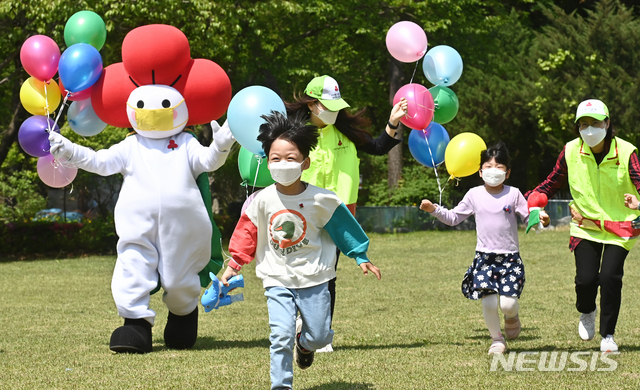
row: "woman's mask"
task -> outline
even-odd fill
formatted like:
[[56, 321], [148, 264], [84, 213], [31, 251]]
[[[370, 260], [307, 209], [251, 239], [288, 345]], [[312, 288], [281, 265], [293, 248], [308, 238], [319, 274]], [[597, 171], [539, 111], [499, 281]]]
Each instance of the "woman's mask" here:
[[269, 168], [272, 178], [278, 183], [284, 186], [289, 186], [295, 182], [300, 178], [302, 172], [301, 163], [293, 161], [280, 161], [276, 162], [269, 163]]
[[326, 110], [318, 106], [317, 107], [319, 111], [318, 114], [313, 114], [316, 115], [324, 124], [329, 125], [335, 124], [339, 111], [332, 111]]
[[584, 142], [590, 147], [594, 147], [600, 143], [604, 139], [606, 135], [606, 129], [604, 128], [590, 126], [585, 129], [580, 131], [580, 135]]
[[482, 169], [482, 178], [486, 184], [492, 187], [496, 187], [500, 185], [505, 181], [506, 177], [506, 171], [498, 168], [489, 168], [487, 169]]

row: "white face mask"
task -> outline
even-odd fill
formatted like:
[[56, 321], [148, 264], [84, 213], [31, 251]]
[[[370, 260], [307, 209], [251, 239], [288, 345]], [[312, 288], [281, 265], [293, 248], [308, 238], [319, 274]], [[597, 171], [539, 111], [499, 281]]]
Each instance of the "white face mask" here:
[[313, 114], [316, 115], [324, 124], [329, 125], [335, 124], [339, 111], [333, 111], [325, 110], [320, 107], [317, 107], [319, 111], [318, 114]]
[[496, 187], [500, 185], [505, 181], [506, 177], [506, 171], [498, 168], [490, 168], [482, 170], [482, 178], [486, 184], [492, 187]]
[[590, 147], [594, 147], [600, 143], [604, 139], [606, 135], [606, 129], [604, 128], [590, 126], [585, 129], [580, 131], [581, 137], [586, 144]]
[[278, 183], [284, 186], [289, 186], [295, 182], [300, 178], [302, 171], [301, 167], [302, 163], [300, 163], [293, 161], [277, 161], [269, 164], [269, 168], [272, 178]]

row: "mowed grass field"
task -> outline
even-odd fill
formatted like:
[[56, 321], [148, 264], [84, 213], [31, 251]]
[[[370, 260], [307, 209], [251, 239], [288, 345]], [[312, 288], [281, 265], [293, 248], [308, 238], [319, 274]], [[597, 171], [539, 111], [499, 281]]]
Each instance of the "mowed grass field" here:
[[[312, 390], [379, 389], [640, 389], [640, 254], [637, 247], [628, 256], [625, 270], [622, 308], [615, 336], [622, 353], [611, 357], [617, 365], [614, 371], [582, 370], [540, 371], [535, 363], [525, 365], [532, 371], [490, 371], [491, 359], [486, 353], [491, 342], [483, 320], [480, 302], [467, 300], [460, 292], [461, 279], [473, 257], [476, 241], [475, 232], [447, 231], [383, 235], [371, 234], [370, 257], [383, 273], [382, 281], [363, 276], [353, 260], [341, 256], [338, 271], [334, 353], [317, 354], [313, 366], [304, 372], [295, 367], [294, 388]], [[166, 350], [162, 336], [167, 314], [159, 293], [152, 297], [152, 307], [158, 314], [154, 331], [154, 352], [146, 355], [113, 354], [108, 347], [111, 332], [122, 324], [111, 297], [110, 285], [115, 256], [4, 262], [0, 264], [0, 389], [269, 389], [269, 331], [266, 301], [261, 283], [256, 277], [253, 263], [243, 268], [245, 301], [207, 313], [200, 307], [199, 338], [194, 348], [186, 351]], [[527, 281], [520, 303], [523, 330], [519, 339], [507, 343], [510, 351], [556, 352], [599, 351], [599, 337], [586, 343], [576, 334], [579, 315], [575, 308], [573, 255], [568, 251], [568, 230], [520, 236], [521, 254], [525, 262]]]

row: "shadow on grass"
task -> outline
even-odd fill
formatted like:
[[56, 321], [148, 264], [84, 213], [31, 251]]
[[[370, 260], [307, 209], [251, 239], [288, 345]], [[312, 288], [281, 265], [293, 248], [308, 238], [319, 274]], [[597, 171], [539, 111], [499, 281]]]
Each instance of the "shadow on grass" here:
[[[540, 336], [530, 334], [536, 332], [540, 329], [536, 327], [522, 327], [522, 332], [517, 338], [517, 340], [524, 341], [536, 340], [540, 339]], [[489, 331], [485, 328], [477, 328], [472, 331], [477, 335], [465, 337], [466, 339], [473, 340], [486, 340], [490, 338]]]
[[307, 390], [369, 390], [376, 388], [372, 384], [366, 383], [358, 383], [336, 382], [332, 382], [330, 383], [324, 384], [307, 388]]
[[262, 339], [242, 341], [232, 340], [233, 341], [225, 340], [218, 340], [212, 337], [199, 337], [197, 343], [192, 349], [195, 350], [215, 350], [219, 349], [242, 348], [270, 348], [270, 343], [268, 339]]

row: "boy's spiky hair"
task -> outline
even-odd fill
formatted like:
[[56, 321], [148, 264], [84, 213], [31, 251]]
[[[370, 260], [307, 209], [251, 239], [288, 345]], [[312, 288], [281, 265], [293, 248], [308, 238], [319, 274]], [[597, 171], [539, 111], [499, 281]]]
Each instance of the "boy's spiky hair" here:
[[319, 133], [316, 126], [308, 124], [304, 118], [304, 115], [296, 113], [288, 117], [280, 112], [272, 111], [270, 115], [264, 115], [260, 116], [267, 122], [260, 126], [257, 139], [262, 145], [265, 154], [268, 158], [272, 143], [277, 139], [282, 139], [294, 144], [306, 159], [309, 155], [311, 150], [317, 146]]

